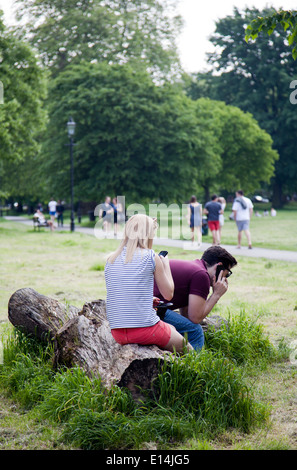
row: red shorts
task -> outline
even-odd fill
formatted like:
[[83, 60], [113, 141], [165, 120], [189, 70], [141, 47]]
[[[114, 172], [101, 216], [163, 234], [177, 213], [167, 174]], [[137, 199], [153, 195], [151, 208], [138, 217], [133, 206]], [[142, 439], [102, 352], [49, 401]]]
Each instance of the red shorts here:
[[163, 349], [167, 344], [171, 336], [171, 328], [168, 323], [166, 323], [160, 320], [159, 322], [154, 325], [150, 327], [132, 328], [126, 328], [112, 329], [111, 331], [112, 335], [117, 342], [122, 345], [127, 344], [133, 344], [133, 343], [145, 345], [156, 345]]
[[217, 220], [213, 221], [208, 221], [208, 226], [211, 231], [218, 231], [219, 229], [219, 221]]

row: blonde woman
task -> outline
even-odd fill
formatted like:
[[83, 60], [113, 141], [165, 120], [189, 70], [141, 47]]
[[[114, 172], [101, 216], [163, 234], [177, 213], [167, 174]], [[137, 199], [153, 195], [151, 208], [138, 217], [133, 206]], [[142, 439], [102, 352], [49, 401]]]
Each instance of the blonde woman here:
[[121, 345], [135, 343], [145, 345], [156, 345], [163, 349], [171, 351], [182, 352], [186, 346], [188, 350], [193, 348], [186, 343], [184, 337], [178, 333], [174, 327], [160, 320], [153, 306], [153, 289], [155, 280], [163, 297], [169, 301], [173, 297], [174, 285], [167, 257], [156, 256], [152, 248], [154, 235], [157, 228], [156, 220], [142, 214], [136, 214], [129, 219], [125, 226], [123, 239], [118, 249], [108, 258], [105, 268], [105, 277], [107, 292], [106, 304], [107, 316], [114, 339]]

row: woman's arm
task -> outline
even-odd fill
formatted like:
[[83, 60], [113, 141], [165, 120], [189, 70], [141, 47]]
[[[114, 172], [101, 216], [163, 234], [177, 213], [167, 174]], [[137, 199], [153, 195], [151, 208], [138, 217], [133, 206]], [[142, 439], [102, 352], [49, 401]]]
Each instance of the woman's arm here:
[[156, 266], [154, 275], [156, 283], [162, 296], [168, 301], [172, 299], [174, 292], [174, 284], [170, 268], [168, 256], [164, 257], [156, 255], [155, 260]]

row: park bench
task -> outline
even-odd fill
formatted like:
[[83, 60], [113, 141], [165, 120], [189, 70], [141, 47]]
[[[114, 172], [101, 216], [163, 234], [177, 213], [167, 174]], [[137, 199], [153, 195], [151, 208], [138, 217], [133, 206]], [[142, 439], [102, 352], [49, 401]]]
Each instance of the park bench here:
[[38, 227], [38, 231], [40, 231], [40, 228], [48, 228], [50, 227], [47, 222], [45, 223], [40, 223], [39, 221], [39, 217], [33, 217], [33, 222], [34, 232]]

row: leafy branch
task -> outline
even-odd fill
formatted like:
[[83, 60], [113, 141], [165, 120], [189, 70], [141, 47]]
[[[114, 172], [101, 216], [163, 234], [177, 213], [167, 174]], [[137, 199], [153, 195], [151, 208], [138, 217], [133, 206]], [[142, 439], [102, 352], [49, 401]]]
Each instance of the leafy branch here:
[[287, 38], [289, 45], [293, 47], [292, 51], [292, 55], [295, 61], [297, 57], [297, 11], [284, 11], [282, 10], [270, 15], [263, 17], [259, 16], [252, 21], [246, 28], [246, 32], [245, 39], [248, 42], [249, 39], [255, 40], [260, 32], [267, 34], [270, 36], [274, 31], [277, 25], [281, 25], [284, 31], [290, 32]]

